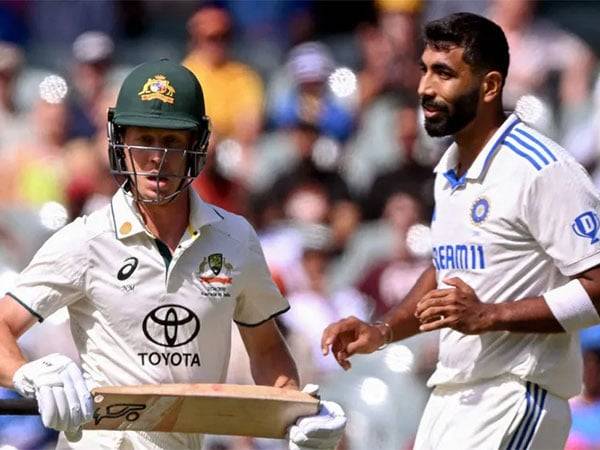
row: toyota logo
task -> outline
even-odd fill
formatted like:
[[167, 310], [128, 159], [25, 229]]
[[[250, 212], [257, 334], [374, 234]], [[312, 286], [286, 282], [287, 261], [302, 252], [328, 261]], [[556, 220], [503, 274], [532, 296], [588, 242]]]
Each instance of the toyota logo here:
[[165, 347], [176, 347], [184, 345], [190, 342], [198, 335], [200, 328], [200, 321], [193, 311], [181, 305], [170, 304], [155, 308], [145, 317], [142, 325], [143, 331], [147, 339], [156, 344]]

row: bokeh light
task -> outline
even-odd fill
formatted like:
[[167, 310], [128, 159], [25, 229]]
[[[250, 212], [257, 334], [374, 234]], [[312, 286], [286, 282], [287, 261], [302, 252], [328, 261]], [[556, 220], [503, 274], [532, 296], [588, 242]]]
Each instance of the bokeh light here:
[[355, 93], [357, 89], [357, 78], [354, 72], [350, 69], [346, 67], [337, 68], [329, 77], [328, 81], [331, 91], [337, 96], [343, 98], [347, 97]]
[[315, 144], [312, 153], [312, 159], [316, 166], [324, 170], [335, 170], [341, 156], [341, 151], [339, 143], [333, 139], [325, 137], [320, 137]]
[[39, 215], [40, 221], [44, 227], [50, 230], [57, 230], [63, 227], [67, 223], [68, 217], [68, 213], [65, 207], [61, 204], [57, 202], [47, 202], [40, 208]]
[[551, 120], [551, 111], [548, 105], [541, 99], [533, 95], [523, 95], [517, 102], [515, 108], [515, 112], [522, 121], [537, 129], [543, 130], [547, 128]]
[[406, 244], [411, 253], [419, 257], [428, 257], [431, 253], [431, 231], [428, 226], [421, 224], [415, 224], [409, 228], [406, 238]]
[[241, 169], [243, 161], [243, 149], [239, 142], [233, 139], [225, 139], [217, 145], [216, 154], [216, 164], [219, 172], [225, 177], [230, 179], [235, 177]]
[[68, 86], [66, 81], [63, 77], [56, 75], [48, 75], [39, 83], [39, 96], [45, 101], [52, 104], [57, 104], [62, 102], [65, 98], [68, 92]]
[[415, 360], [415, 354], [405, 345], [396, 343], [389, 346], [386, 350], [384, 361], [387, 367], [392, 371], [398, 373], [407, 373], [413, 371]]
[[389, 389], [386, 383], [380, 379], [375, 377], [368, 377], [363, 380], [360, 390], [360, 395], [363, 401], [367, 404], [373, 406], [379, 405], [383, 403], [386, 399], [388, 395]]

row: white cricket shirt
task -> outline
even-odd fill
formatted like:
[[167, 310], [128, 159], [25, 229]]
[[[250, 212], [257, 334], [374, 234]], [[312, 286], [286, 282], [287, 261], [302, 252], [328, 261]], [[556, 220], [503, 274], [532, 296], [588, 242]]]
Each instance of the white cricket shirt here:
[[[485, 146], [464, 176], [457, 180], [456, 171], [458, 153], [456, 144], [451, 145], [435, 168], [435, 209], [432, 223], [433, 263], [436, 268], [438, 287], [448, 287], [441, 281], [447, 277], [459, 277], [474, 289], [481, 301], [489, 303], [507, 302], [542, 294], [567, 282], [570, 277], [600, 264], [600, 199], [585, 170], [557, 144], [526, 125], [513, 113], [503, 124]], [[471, 382], [510, 373], [538, 384], [559, 396], [567, 398], [579, 393], [581, 385], [581, 358], [577, 337], [566, 333], [550, 334], [491, 332], [480, 335], [466, 335], [450, 329], [442, 329], [440, 336], [439, 362], [429, 382], [429, 386]]]
[[255, 231], [245, 219], [204, 202], [190, 189], [190, 223], [171, 259], [169, 250], [155, 240], [144, 227], [131, 198], [119, 190], [108, 207], [76, 220], [59, 231], [47, 241], [20, 275], [11, 295], [41, 320], [63, 306], [68, 306], [73, 337], [81, 356], [83, 370], [101, 385], [120, 385], [166, 383], [216, 383], [225, 381], [230, 352], [231, 321], [248, 326], [257, 325], [287, 310], [289, 306], [272, 281]]

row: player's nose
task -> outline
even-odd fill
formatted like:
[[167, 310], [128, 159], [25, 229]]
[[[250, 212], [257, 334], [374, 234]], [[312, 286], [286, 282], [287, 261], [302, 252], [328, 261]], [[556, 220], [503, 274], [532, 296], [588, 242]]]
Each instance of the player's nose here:
[[158, 147], [150, 150], [148, 150], [148, 160], [158, 167], [164, 161], [166, 157], [166, 149], [163, 149]]
[[420, 79], [417, 91], [418, 95], [422, 98], [426, 96], [431, 97], [435, 97], [435, 92], [431, 83], [430, 84], [430, 79], [427, 74], [423, 74]]

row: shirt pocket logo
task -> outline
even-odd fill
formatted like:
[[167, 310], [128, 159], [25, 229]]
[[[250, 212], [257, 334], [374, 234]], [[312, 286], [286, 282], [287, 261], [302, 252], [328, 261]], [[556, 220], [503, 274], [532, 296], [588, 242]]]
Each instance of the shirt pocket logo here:
[[199, 281], [203, 295], [216, 299], [231, 298], [231, 289], [234, 279], [233, 280], [234, 265], [221, 253], [214, 253], [202, 259], [195, 274], [196, 279]]
[[198, 268], [197, 275], [198, 279], [204, 284], [215, 285], [231, 285], [233, 281], [232, 274], [234, 267], [223, 255], [222, 253], [215, 253], [205, 257], [204, 257]]

